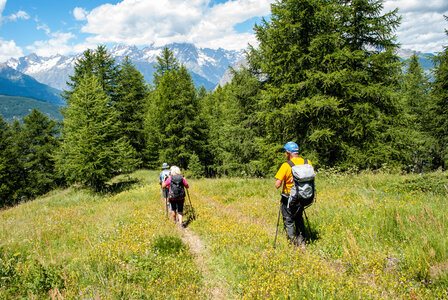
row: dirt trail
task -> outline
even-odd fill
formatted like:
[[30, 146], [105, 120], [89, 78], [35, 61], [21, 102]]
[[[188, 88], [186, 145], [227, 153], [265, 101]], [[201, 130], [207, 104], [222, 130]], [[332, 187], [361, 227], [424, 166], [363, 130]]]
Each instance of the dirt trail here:
[[196, 262], [204, 277], [204, 285], [206, 290], [205, 293], [209, 299], [230, 299], [234, 298], [231, 294], [230, 289], [224, 278], [221, 278], [215, 273], [207, 267], [207, 263], [211, 258], [207, 250], [207, 248], [198, 236], [193, 233], [190, 229], [186, 228], [183, 231], [183, 236], [182, 238], [183, 242], [189, 245], [190, 251], [194, 256], [196, 260]]

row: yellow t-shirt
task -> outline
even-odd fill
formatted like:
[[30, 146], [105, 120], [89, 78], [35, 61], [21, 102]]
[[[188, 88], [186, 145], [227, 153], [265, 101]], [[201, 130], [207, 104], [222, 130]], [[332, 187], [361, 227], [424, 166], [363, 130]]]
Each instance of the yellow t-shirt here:
[[[284, 194], [290, 194], [291, 187], [293, 186], [293, 181], [291, 169], [290, 165], [286, 162], [284, 162], [281, 166], [276, 175], [275, 176], [276, 179], [283, 181], [283, 185], [282, 192]], [[292, 162], [296, 165], [304, 164], [304, 159], [300, 157], [296, 157], [291, 159]], [[312, 164], [310, 160], [308, 160], [308, 164], [312, 165]]]

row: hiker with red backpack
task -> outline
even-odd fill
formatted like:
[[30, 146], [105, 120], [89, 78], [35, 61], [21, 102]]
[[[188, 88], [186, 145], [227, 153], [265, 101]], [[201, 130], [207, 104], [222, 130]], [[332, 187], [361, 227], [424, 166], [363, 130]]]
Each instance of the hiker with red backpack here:
[[305, 227], [303, 217], [303, 213], [305, 208], [312, 203], [315, 194], [314, 183], [314, 170], [310, 161], [299, 156], [299, 146], [294, 142], [289, 142], [281, 149], [285, 150], [285, 154], [287, 161], [283, 163], [275, 176], [276, 180], [275, 185], [277, 189], [282, 186], [281, 200], [280, 209], [283, 217], [284, 227], [290, 243], [304, 248], [306, 246], [305, 241]]
[[170, 175], [162, 184], [162, 188], [168, 187], [169, 189], [168, 197], [171, 208], [171, 212], [174, 223], [177, 219], [180, 227], [185, 227], [185, 224], [183, 222], [183, 211], [185, 199], [185, 188], [190, 188], [185, 178], [181, 174], [179, 167], [173, 165], [170, 169]]

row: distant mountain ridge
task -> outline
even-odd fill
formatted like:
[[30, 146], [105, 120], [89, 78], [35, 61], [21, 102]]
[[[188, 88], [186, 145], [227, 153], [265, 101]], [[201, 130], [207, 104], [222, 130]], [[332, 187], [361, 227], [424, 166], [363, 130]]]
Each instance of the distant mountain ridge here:
[[[428, 73], [429, 73], [433, 66], [432, 58], [436, 55], [432, 53], [424, 53], [408, 49], [399, 49], [397, 52], [398, 57], [403, 61], [409, 59], [415, 52], [423, 69]], [[232, 70], [233, 69], [236, 71], [248, 66], [247, 60], [244, 58], [232, 65], [232, 69], [231, 69], [226, 70], [216, 87], [220, 86], [222, 87], [226, 84], [231, 82], [233, 77]]]
[[61, 91], [39, 82], [32, 77], [22, 73], [4, 64], [0, 63], [0, 95], [18, 96], [23, 97], [31, 98], [51, 103], [60, 106], [65, 104], [65, 102], [60, 95]]
[[[204, 85], [209, 90], [214, 88], [219, 82], [227, 69], [243, 58], [243, 51], [234, 51], [219, 49], [199, 48], [192, 44], [184, 43], [174, 43], [165, 46], [172, 50], [176, 58], [180, 63], [184, 64], [191, 73], [194, 82], [196, 86]], [[40, 82], [60, 90], [67, 89], [66, 82], [73, 73], [73, 69], [76, 62], [84, 54], [80, 53], [75, 55], [66, 56], [62, 55], [57, 55], [49, 57], [44, 57], [33, 54], [16, 59], [10, 59], [6, 63], [9, 67], [25, 74], [33, 77]], [[152, 82], [155, 64], [164, 46], [158, 47], [150, 46], [139, 50], [136, 46], [116, 45], [107, 51], [119, 64], [127, 56], [142, 74], [147, 82]]]
[[59, 110], [60, 106], [47, 102], [31, 98], [15, 96], [0, 95], [0, 114], [3, 118], [5, 120], [11, 123], [15, 120], [20, 120], [24, 117], [30, 114], [33, 109], [35, 108], [51, 119], [58, 121], [62, 121], [62, 116]]

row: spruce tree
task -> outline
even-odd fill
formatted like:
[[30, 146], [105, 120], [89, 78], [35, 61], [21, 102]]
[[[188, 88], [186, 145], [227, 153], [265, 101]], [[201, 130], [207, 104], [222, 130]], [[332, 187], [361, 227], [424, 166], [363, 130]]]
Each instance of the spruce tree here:
[[94, 74], [86, 74], [79, 82], [69, 99], [68, 106], [63, 113], [64, 119], [64, 124], [62, 133], [63, 143], [58, 156], [58, 169], [65, 177], [69, 183], [80, 183], [97, 191], [102, 189], [108, 180], [118, 174], [133, 171], [140, 162], [136, 157], [135, 151], [131, 146], [125, 136], [119, 136], [121, 126], [118, 113], [110, 104], [110, 97]]
[[146, 161], [144, 153], [146, 148], [143, 129], [145, 109], [145, 103], [148, 91], [147, 90], [147, 86], [143, 76], [130, 61], [127, 56], [124, 61], [119, 67], [119, 75], [117, 81], [117, 96], [113, 106], [118, 112], [123, 134], [127, 137], [130, 143], [137, 153], [142, 161]]

